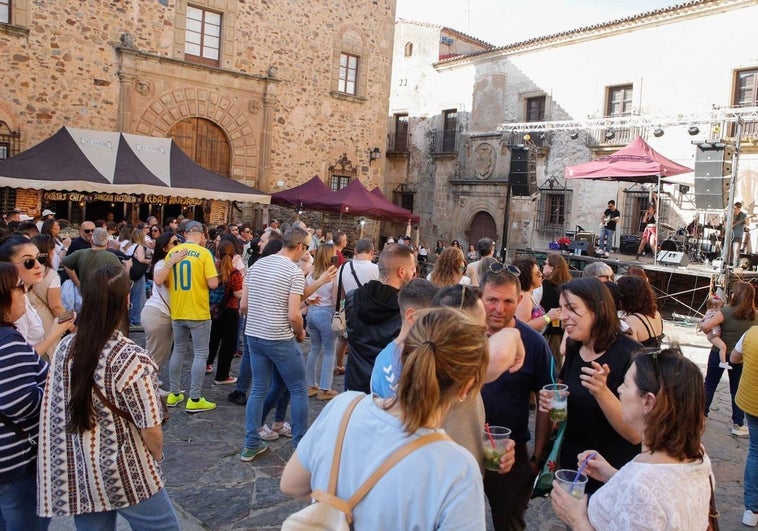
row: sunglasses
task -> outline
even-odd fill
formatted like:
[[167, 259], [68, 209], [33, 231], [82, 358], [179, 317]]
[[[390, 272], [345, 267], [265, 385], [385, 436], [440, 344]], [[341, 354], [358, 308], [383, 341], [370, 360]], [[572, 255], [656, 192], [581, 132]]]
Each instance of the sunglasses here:
[[174, 246], [180, 245], [178, 239], [174, 239], [169, 241], [169, 245]]
[[43, 266], [47, 264], [48, 257], [48, 253], [39, 253], [37, 257], [37, 261]]
[[521, 271], [519, 268], [512, 264], [505, 265], [499, 262], [494, 262], [489, 267], [489, 272], [496, 274], [504, 272], [504, 271], [515, 277], [520, 277]]
[[37, 258], [28, 258], [19, 263], [27, 270], [32, 270], [36, 265], [38, 262], [41, 263]]
[[150, 232], [160, 232], [160, 229], [156, 228], [154, 228], [150, 230], [152, 231]]
[[94, 232], [94, 229], [83, 229], [82, 232], [86, 234], [90, 234]]

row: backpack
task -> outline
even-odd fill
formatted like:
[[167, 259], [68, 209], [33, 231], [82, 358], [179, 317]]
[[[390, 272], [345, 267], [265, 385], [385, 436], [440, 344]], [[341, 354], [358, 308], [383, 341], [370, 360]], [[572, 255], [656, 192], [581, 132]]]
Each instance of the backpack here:
[[231, 289], [232, 277], [236, 274], [241, 274], [238, 270], [234, 269], [232, 271], [228, 282], [219, 284], [216, 288], [209, 290], [209, 298], [211, 319], [213, 320], [218, 319], [223, 312], [227, 307], [232, 295]]
[[344, 500], [336, 496], [336, 490], [339, 468], [345, 433], [350, 416], [357, 405], [366, 395], [362, 394], [350, 402], [341, 420], [335, 446], [331, 468], [328, 488], [327, 492], [317, 489], [310, 494], [316, 501], [303, 509], [290, 515], [282, 524], [281, 531], [311, 531], [315, 530], [332, 531], [351, 531], [353, 522], [352, 510], [384, 475], [397, 463], [412, 452], [430, 443], [443, 440], [451, 440], [445, 433], [431, 433], [416, 439], [404, 445], [397, 450], [360, 486], [349, 500]]

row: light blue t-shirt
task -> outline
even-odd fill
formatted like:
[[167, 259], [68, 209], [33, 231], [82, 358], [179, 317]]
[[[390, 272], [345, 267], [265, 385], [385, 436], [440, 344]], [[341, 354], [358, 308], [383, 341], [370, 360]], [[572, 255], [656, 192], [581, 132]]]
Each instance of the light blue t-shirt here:
[[381, 398], [386, 398], [395, 397], [402, 367], [400, 357], [402, 353], [401, 346], [397, 341], [392, 341], [377, 355], [372, 372], [370, 386], [371, 392]]
[[[411, 453], [389, 470], [353, 510], [355, 531], [383, 529], [403, 530], [410, 529], [464, 531], [480, 531], [486, 528], [483, 485], [479, 467], [470, 452], [452, 441], [446, 440], [431, 443]], [[410, 436], [404, 431], [401, 421], [375, 404], [373, 397], [369, 395], [358, 404], [351, 417], [346, 431], [336, 496], [348, 500], [373, 472], [394, 452], [409, 441], [434, 431], [423, 428]], [[327, 405], [299, 443], [297, 453], [300, 462], [311, 474], [311, 488], [327, 491], [333, 452], [339, 425], [346, 407], [360, 392], [346, 392], [337, 396]]]

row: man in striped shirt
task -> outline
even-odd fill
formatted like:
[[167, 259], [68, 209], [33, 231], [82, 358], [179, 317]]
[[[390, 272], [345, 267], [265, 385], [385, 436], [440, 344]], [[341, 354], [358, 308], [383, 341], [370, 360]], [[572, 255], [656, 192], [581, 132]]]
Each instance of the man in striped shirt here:
[[267, 449], [267, 443], [259, 438], [259, 430], [262, 418], [263, 402], [269, 387], [273, 370], [275, 366], [291, 394], [292, 428], [293, 443], [296, 447], [307, 428], [308, 402], [304, 358], [297, 344], [305, 339], [305, 333], [300, 307], [304, 290], [305, 279], [302, 271], [297, 264], [308, 250], [311, 236], [306, 230], [300, 227], [294, 227], [284, 233], [282, 250], [277, 253], [260, 259], [248, 270], [240, 304], [243, 312], [247, 312], [245, 339], [249, 348], [252, 371], [255, 376], [252, 391], [247, 403], [245, 444], [240, 457], [241, 461], [250, 461]]

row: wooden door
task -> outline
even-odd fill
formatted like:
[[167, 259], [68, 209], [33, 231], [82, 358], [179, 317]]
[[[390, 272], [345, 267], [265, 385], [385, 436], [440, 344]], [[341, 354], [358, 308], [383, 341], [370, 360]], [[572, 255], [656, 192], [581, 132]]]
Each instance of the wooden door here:
[[228, 141], [223, 130], [211, 121], [201, 118], [194, 117], [185, 119], [178, 122], [172, 127], [168, 134], [186, 154], [201, 166], [213, 172], [226, 177], [230, 177], [230, 150]]

